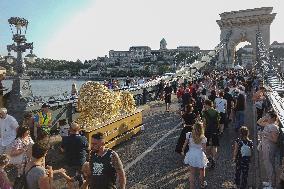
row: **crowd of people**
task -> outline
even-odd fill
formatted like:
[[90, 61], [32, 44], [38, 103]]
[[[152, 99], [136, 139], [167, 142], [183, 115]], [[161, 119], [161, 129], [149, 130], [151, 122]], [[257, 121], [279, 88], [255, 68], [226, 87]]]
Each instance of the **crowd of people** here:
[[[64, 154], [65, 167], [54, 170], [51, 166], [46, 164], [46, 157], [50, 148], [50, 138], [46, 128], [42, 129], [45, 122], [40, 122], [41, 118], [33, 125], [38, 128], [38, 136], [33, 135], [34, 141], [31, 136], [31, 131], [35, 131], [33, 127], [32, 130], [25, 122], [19, 126], [18, 122], [12, 116], [7, 114], [7, 110], [1, 107], [0, 114], [0, 126], [1, 130], [0, 151], [0, 189], [24, 188], [23, 183], [25, 183], [27, 189], [47, 189], [54, 188], [54, 175], [58, 175], [65, 179], [67, 184], [67, 188], [97, 189], [106, 188], [115, 188], [116, 184], [116, 178], [118, 178], [120, 188], [125, 188], [126, 182], [125, 175], [121, 161], [117, 153], [111, 149], [105, 148], [104, 137], [103, 133], [97, 133], [92, 136], [91, 145], [88, 144], [87, 138], [79, 133], [80, 129], [79, 125], [75, 122], [71, 124], [68, 136], [62, 138], [61, 149]], [[15, 167], [18, 176], [13, 183], [9, 180], [5, 169], [8, 165]]]
[[[253, 71], [239, 71], [229, 70], [224, 72], [213, 71], [209, 73], [204, 72], [201, 78], [195, 79], [191, 82], [187, 80], [175, 79], [170, 82], [161, 81], [158, 87], [157, 97], [166, 102], [166, 112], [170, 111], [171, 98], [173, 93], [177, 95], [181, 113], [184, 123], [175, 151], [184, 157], [184, 162], [189, 168], [189, 175], [190, 188], [195, 189], [197, 184], [202, 188], [207, 187], [206, 176], [206, 168], [213, 170], [219, 163], [218, 149], [222, 147], [220, 139], [231, 126], [235, 132], [232, 147], [232, 160], [235, 164], [235, 188], [245, 189], [248, 185], [248, 174], [255, 144], [252, 142], [250, 132], [255, 125], [245, 125], [245, 113], [248, 100], [252, 100], [256, 107], [257, 119], [260, 141], [257, 148], [260, 152], [267, 175], [267, 179], [262, 181], [265, 188], [272, 188], [276, 186], [275, 175], [275, 159], [279, 130], [277, 114], [271, 109], [266, 96], [266, 90], [263, 86], [261, 81]], [[126, 188], [126, 178], [122, 163], [118, 154], [114, 151], [105, 147], [104, 133], [97, 133], [93, 135], [89, 144], [87, 138], [80, 134], [80, 126], [74, 122], [70, 124], [68, 136], [62, 137], [61, 150], [64, 155], [64, 162], [65, 166], [55, 170], [52, 166], [46, 164], [46, 156], [50, 148], [50, 133], [52, 126], [52, 117], [47, 104], [43, 104], [41, 110], [35, 114], [29, 113], [25, 114], [23, 122], [19, 124], [11, 115], [7, 114], [7, 108], [0, 108], [0, 185], [0, 189], [10, 189], [16, 186], [24, 172], [28, 189], [49, 189], [54, 187], [54, 175], [64, 178], [69, 188], [111, 189], [117, 186], [122, 189]], [[11, 165], [16, 168], [18, 176], [15, 183], [10, 182], [4, 168]], [[194, 177], [199, 172], [199, 178]]]
[[[181, 114], [183, 119], [184, 125], [176, 146], [175, 151], [184, 156], [184, 163], [189, 166], [189, 174], [190, 188], [195, 188], [196, 182], [195, 173], [199, 171], [199, 184], [201, 188], [205, 188], [208, 183], [204, 180], [206, 167], [212, 170], [218, 165], [218, 149], [222, 147], [220, 139], [227, 128], [232, 127], [235, 132], [235, 137], [231, 138], [234, 140], [232, 147], [232, 160], [235, 164], [235, 188], [247, 188], [248, 175], [251, 159], [253, 155], [254, 144], [249, 133], [250, 130], [254, 129], [254, 125], [245, 125], [245, 115], [247, 100], [252, 100], [256, 108], [257, 118], [257, 127], [260, 138], [258, 149], [265, 168], [267, 178], [262, 183], [265, 188], [272, 188], [276, 186], [275, 173], [275, 156], [279, 132], [278, 120], [277, 115], [270, 107], [266, 94], [266, 90], [262, 84], [261, 79], [252, 71], [229, 70], [223, 72], [213, 71], [210, 73], [206, 73], [200, 78], [196, 79], [192, 82], [185, 83], [181, 83], [178, 87], [176, 95], [181, 106]], [[166, 105], [168, 100], [165, 100]]]
[[[80, 126], [74, 122], [70, 124], [68, 136], [62, 137], [61, 150], [64, 156], [64, 167], [54, 170], [51, 166], [46, 163], [46, 156], [51, 148], [50, 139], [50, 133], [52, 126], [52, 118], [47, 104], [43, 104], [41, 110], [34, 115], [30, 113], [25, 114], [23, 122], [19, 124], [15, 118], [7, 113], [7, 108], [0, 108], [0, 169], [0, 189], [23, 188], [23, 174], [28, 189], [49, 189], [54, 188], [54, 174], [66, 180], [67, 188], [97, 189], [106, 188], [115, 188], [116, 184], [116, 178], [118, 178], [120, 188], [125, 188], [126, 180], [124, 170], [120, 158], [116, 152], [105, 147], [104, 137], [103, 133], [97, 133], [92, 136], [91, 144], [89, 144], [87, 138], [80, 133]], [[5, 170], [7, 166], [14, 168], [17, 176], [13, 184], [9, 179]]]

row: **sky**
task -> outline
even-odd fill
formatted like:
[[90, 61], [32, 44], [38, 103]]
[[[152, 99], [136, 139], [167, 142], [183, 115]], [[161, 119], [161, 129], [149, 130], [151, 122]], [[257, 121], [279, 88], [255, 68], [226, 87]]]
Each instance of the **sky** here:
[[96, 58], [102, 56], [108, 55], [109, 50], [128, 50], [130, 46], [149, 46], [153, 49], [159, 49], [159, 43], [162, 38], [166, 39], [169, 48], [175, 48], [178, 46], [198, 46], [202, 49], [212, 49], [220, 42], [220, 29], [216, 22], [220, 18], [219, 14], [223, 12], [233, 11], [264, 7], [274, 7], [273, 12], [277, 13], [276, 17], [271, 26], [271, 44], [273, 41], [284, 42], [283, 28], [284, 18], [284, 0], [23, 0], [0, 0], [0, 55], [7, 55], [6, 45], [12, 43], [12, 35], [7, 20], [11, 17], [17, 16], [26, 18], [29, 22], [27, 33], [27, 42], [34, 42], [34, 53], [41, 58], [47, 58], [71, 60], [87, 60]]

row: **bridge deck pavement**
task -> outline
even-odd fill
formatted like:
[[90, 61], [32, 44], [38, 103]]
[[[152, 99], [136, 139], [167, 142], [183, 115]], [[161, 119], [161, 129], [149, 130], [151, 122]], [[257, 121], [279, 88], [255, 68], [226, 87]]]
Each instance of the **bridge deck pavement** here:
[[[164, 105], [161, 101], [160, 103], [153, 104], [143, 113], [145, 130], [128, 141], [127, 141], [115, 148], [122, 160], [125, 167], [127, 167], [126, 173], [127, 177], [127, 188], [132, 189], [138, 189], [149, 188], [153, 189], [158, 188], [172, 189], [176, 188], [181, 189], [185, 189], [189, 188], [188, 176], [189, 174], [187, 168], [183, 163], [183, 157], [174, 152], [176, 142], [183, 126], [178, 126], [181, 121], [180, 115], [177, 114], [178, 104], [174, 103], [170, 112], [166, 114]], [[212, 189], [225, 188], [233, 188], [235, 167], [232, 161], [232, 145], [234, 140], [237, 136], [232, 126], [230, 126], [225, 132], [220, 141], [219, 155], [217, 164], [214, 170], [206, 169], [206, 179], [208, 183], [208, 188]], [[250, 128], [252, 137], [254, 136], [253, 123], [253, 111], [252, 104], [249, 100], [245, 116], [245, 124]], [[249, 187], [256, 188], [254, 187], [256, 180], [255, 171], [257, 167], [253, 158], [249, 175]], [[158, 140], [164, 137], [164, 140]]]

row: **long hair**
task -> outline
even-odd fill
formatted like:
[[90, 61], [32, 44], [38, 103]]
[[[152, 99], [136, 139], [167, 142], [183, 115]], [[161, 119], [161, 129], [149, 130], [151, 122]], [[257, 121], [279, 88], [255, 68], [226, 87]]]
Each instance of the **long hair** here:
[[202, 140], [204, 137], [204, 129], [203, 124], [202, 122], [199, 122], [195, 123], [195, 124], [193, 128], [192, 135], [193, 140], [195, 144], [200, 144]]
[[25, 126], [20, 126], [17, 131], [16, 139], [17, 138], [22, 138], [27, 131], [29, 131], [29, 127]]

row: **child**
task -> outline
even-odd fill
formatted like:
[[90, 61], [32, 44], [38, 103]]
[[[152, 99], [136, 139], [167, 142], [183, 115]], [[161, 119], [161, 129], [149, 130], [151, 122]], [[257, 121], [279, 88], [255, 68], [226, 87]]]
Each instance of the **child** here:
[[247, 187], [247, 183], [250, 160], [252, 155], [253, 144], [251, 140], [249, 138], [249, 131], [247, 127], [243, 126], [240, 129], [240, 137], [235, 140], [234, 146], [233, 159], [236, 164], [235, 181], [236, 186], [241, 188], [245, 188]]
[[4, 169], [9, 163], [9, 159], [7, 155], [5, 154], [1, 154], [0, 157], [0, 188], [3, 189], [13, 189], [12, 184], [9, 180], [7, 175]]

